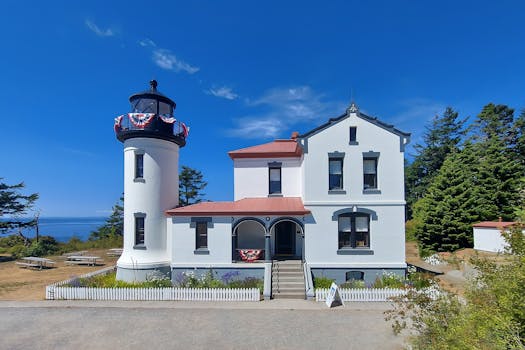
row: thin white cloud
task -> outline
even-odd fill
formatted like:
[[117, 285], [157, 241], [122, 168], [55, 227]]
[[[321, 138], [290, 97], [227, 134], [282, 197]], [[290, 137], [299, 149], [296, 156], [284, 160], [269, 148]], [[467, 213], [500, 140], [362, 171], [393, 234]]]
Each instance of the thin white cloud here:
[[146, 38], [139, 41], [138, 44], [143, 47], [155, 47], [157, 46], [155, 42], [148, 38]]
[[261, 119], [257, 117], [245, 117], [237, 119], [238, 128], [232, 129], [227, 132], [231, 136], [245, 138], [274, 138], [282, 132], [283, 126], [282, 120], [274, 119], [273, 118]]
[[93, 22], [89, 20], [85, 20], [85, 23], [88, 28], [97, 35], [101, 37], [110, 37], [115, 35], [115, 33], [111, 28], [103, 29], [98, 26]]
[[193, 74], [199, 71], [201, 69], [179, 59], [169, 50], [165, 49], [157, 49], [153, 51], [152, 59], [154, 63], [161, 68], [177, 72], [183, 71], [189, 74]]
[[229, 100], [234, 100], [238, 98], [238, 94], [234, 93], [232, 89], [228, 87], [224, 86], [217, 88], [209, 88], [211, 89], [204, 91], [207, 93], [217, 97], [222, 98]]
[[260, 97], [253, 100], [246, 100], [247, 106], [261, 110], [259, 112], [246, 117], [238, 118], [234, 121], [236, 125], [235, 129], [229, 130], [229, 134], [238, 137], [242, 137], [251, 138], [255, 137], [264, 138], [274, 138], [281, 135], [293, 126], [314, 121], [325, 121], [330, 117], [344, 113], [346, 107], [345, 103], [334, 101], [327, 101], [324, 95], [317, 93], [309, 86], [298, 86], [289, 88], [274, 88], [267, 91]]

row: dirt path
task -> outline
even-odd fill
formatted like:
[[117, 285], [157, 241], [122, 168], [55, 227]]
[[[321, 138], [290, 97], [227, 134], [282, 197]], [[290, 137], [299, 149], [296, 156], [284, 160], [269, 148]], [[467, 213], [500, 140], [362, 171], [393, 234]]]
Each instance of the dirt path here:
[[118, 257], [111, 257], [106, 254], [107, 249], [91, 249], [88, 254], [101, 257], [104, 261], [104, 266], [88, 266], [66, 265], [63, 258], [56, 256], [52, 256], [48, 257], [56, 262], [56, 268], [39, 270], [21, 268], [16, 265], [14, 261], [6, 261], [0, 262], [0, 300], [41, 300], [45, 299], [45, 286], [55, 282], [64, 280], [93, 271], [98, 270], [106, 266], [110, 266], [115, 264]]

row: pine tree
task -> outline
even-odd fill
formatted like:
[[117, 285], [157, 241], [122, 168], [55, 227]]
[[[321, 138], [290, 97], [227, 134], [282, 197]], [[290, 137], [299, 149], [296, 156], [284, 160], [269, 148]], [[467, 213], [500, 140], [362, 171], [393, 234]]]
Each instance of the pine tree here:
[[124, 226], [123, 222], [124, 220], [124, 214], [123, 201], [125, 197], [121, 196], [118, 202], [114, 205], [112, 209], [112, 213], [103, 226], [102, 226], [95, 231], [90, 234], [89, 240], [93, 241], [98, 239], [107, 238], [111, 236], [123, 236], [123, 232]]
[[457, 150], [464, 135], [464, 126], [467, 119], [460, 119], [458, 113], [454, 111], [451, 107], [447, 107], [442, 116], [437, 115], [433, 118], [430, 126], [426, 126], [426, 131], [423, 137], [423, 144], [418, 144], [414, 147], [417, 153], [411, 164], [405, 167], [405, 184], [407, 207], [407, 219], [412, 218], [412, 207], [416, 201], [424, 196], [428, 187], [440, 169], [447, 155]]
[[[36, 219], [32, 220], [25, 220], [22, 216], [26, 215], [38, 198], [38, 194], [37, 193], [25, 195], [20, 192], [25, 186], [23, 182], [13, 185], [9, 185], [0, 181], [0, 219], [0, 233], [5, 233], [15, 228], [22, 229], [20, 228], [35, 226], [36, 224]], [[0, 180], [4, 180], [1, 177]]]
[[185, 206], [201, 202], [202, 198], [205, 194], [201, 192], [207, 185], [207, 182], [203, 180], [203, 176], [201, 172], [186, 166], [182, 166], [182, 170], [179, 176], [179, 206]]

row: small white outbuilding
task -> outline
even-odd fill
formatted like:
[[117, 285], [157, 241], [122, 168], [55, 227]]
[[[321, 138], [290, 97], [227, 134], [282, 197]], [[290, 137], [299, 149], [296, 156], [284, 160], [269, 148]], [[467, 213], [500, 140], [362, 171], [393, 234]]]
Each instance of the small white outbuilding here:
[[498, 221], [494, 222], [488, 221], [473, 224], [474, 249], [483, 251], [496, 252], [503, 252], [507, 244], [502, 234], [505, 231], [509, 230], [512, 226], [518, 224], [515, 222], [508, 222]]

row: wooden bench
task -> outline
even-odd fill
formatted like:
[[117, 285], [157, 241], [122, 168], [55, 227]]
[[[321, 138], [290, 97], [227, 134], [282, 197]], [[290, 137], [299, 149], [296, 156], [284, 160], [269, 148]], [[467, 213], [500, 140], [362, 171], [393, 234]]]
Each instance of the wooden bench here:
[[119, 248], [112, 248], [114, 249], [109, 249], [107, 253], [108, 256], [118, 256], [122, 255], [123, 249]]

